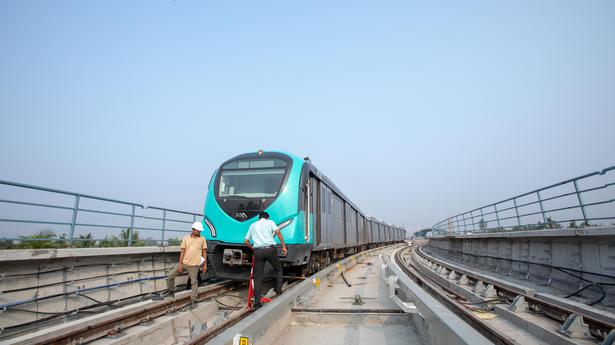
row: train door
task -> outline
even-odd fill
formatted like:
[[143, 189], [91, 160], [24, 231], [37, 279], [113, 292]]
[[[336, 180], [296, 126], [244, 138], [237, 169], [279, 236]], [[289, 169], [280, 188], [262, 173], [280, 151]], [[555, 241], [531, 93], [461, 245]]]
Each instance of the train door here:
[[365, 243], [366, 241], [365, 224], [363, 216], [359, 213], [358, 214], [358, 235], [359, 233], [358, 243], [361, 244]]
[[321, 228], [319, 226], [318, 208], [319, 204], [318, 195], [318, 185], [319, 181], [312, 175], [310, 174], [306, 188], [306, 201], [305, 205], [307, 205], [305, 212], [305, 222], [306, 226], [305, 231], [306, 242], [313, 236], [313, 243], [317, 245], [320, 243], [320, 235], [317, 229]]
[[346, 243], [345, 224], [344, 214], [345, 212], [344, 204], [343, 200], [333, 193], [329, 192], [331, 196], [332, 202], [332, 229], [331, 233], [333, 236], [332, 243], [336, 245], [343, 245]]
[[351, 205], [346, 203], [345, 206], [345, 235], [346, 233], [345, 242], [348, 245], [353, 245], [357, 244], [358, 240], [357, 235], [358, 235], [357, 228], [357, 212], [353, 209]]
[[332, 192], [324, 183], [320, 182], [320, 221], [320, 241], [319, 245], [324, 246], [331, 246], [334, 242], [334, 224]]
[[318, 229], [318, 235], [317, 242], [318, 246], [320, 246], [327, 243], [326, 237], [327, 229], [327, 219], [326, 194], [326, 190], [324, 184], [320, 183], [319, 196], [320, 205], [319, 210], [319, 222], [320, 226]]

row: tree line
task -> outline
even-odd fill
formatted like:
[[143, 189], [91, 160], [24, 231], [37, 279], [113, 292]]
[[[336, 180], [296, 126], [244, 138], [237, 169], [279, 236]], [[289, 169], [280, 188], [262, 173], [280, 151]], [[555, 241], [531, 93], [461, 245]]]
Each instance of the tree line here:
[[[22, 236], [17, 240], [12, 240], [4, 239], [0, 240], [0, 249], [30, 249], [53, 248], [95, 248], [118, 247], [127, 247], [129, 242], [130, 234], [130, 228], [126, 228], [121, 230], [118, 236], [112, 235], [106, 235], [105, 238], [97, 240], [93, 238], [92, 233], [82, 234], [74, 237], [72, 245], [66, 234], [57, 234], [51, 230], [43, 230], [27, 236]], [[159, 246], [161, 241], [150, 238], [141, 239], [138, 230], [132, 230], [132, 246]], [[174, 246], [178, 246], [181, 242], [181, 238], [171, 238], [165, 240], [165, 245]]]

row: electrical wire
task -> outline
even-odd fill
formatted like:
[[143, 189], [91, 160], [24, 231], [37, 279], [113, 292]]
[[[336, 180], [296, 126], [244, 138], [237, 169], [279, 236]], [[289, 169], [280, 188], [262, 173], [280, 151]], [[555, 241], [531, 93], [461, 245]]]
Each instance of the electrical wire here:
[[77, 296], [83, 297], [88, 299], [98, 304], [103, 304], [107, 302], [103, 302], [96, 299], [92, 297], [82, 294], [77, 294]]
[[119, 282], [112, 284], [108, 284], [91, 287], [82, 289], [78, 289], [73, 291], [62, 293], [55, 294], [39, 297], [18, 301], [8, 303], [4, 304], [0, 304], [0, 309], [7, 309], [15, 306], [20, 305], [36, 302], [43, 300], [75, 294], [79, 295], [84, 292], [96, 290], [104, 288], [114, 287], [118, 287], [122, 285], [143, 281], [165, 279], [166, 275], [164, 276], [159, 276], [147, 277], [129, 280]]
[[3, 290], [2, 293], [8, 293], [25, 291], [34, 289], [38, 289], [48, 287], [59, 285], [63, 285], [69, 282], [80, 282], [97, 279], [113, 277], [121, 275], [129, 274], [146, 273], [153, 273], [162, 271], [166, 271], [163, 269], [157, 269], [155, 270], [150, 270], [132, 271], [120, 272], [112, 274], [102, 275], [89, 277], [85, 278], [73, 279], [69, 281], [65, 281], [34, 286], [7, 290]]
[[341, 276], [343, 279], [345, 283], [348, 287], [351, 287], [352, 286], [347, 280], [344, 275], [343, 271], [341, 271]]
[[[466, 305], [475, 305], [491, 303], [496, 302], [504, 302], [507, 304], [508, 304], [508, 300], [501, 298], [497, 298], [495, 299], [487, 300], [479, 302], [470, 302], [458, 300], [459, 303]], [[497, 303], [495, 304], [500, 304], [498, 303]]]
[[587, 304], [591, 306], [596, 304], [600, 302], [606, 297], [606, 293], [603, 287], [598, 284], [593, 283], [585, 286], [580, 289], [565, 296], [565, 298], [569, 298], [573, 296], [577, 295], [583, 291], [591, 287], [596, 287], [600, 289], [601, 293], [601, 297], [591, 302], [587, 303]]
[[[588, 282], [594, 282], [570, 273], [566, 271], [570, 271], [583, 274], [587, 274], [591, 275], [598, 276], [615, 280], [615, 276], [601, 273], [586, 271], [570, 268], [541, 263], [533, 262], [525, 260], [519, 260], [508, 258], [504, 258], [496, 257], [488, 255], [481, 255], [449, 250], [443, 249], [443, 250], [457, 254], [468, 255], [476, 257], [487, 258], [498, 260], [503, 260], [518, 263], [522, 263], [535, 265], [552, 268], [575, 277], [575, 278], [587, 281]], [[615, 286], [615, 283], [606, 283], [596, 282], [596, 283], [607, 286]]]
[[[27, 322], [15, 325], [3, 327], [2, 329], [5, 330], [15, 329], [25, 327], [43, 322], [52, 320], [60, 316], [67, 315], [76, 314], [87, 311], [90, 309], [106, 306], [110, 304], [118, 303], [120, 300], [115, 300], [113, 301], [103, 302], [100, 304], [94, 304], [70, 310], [63, 312], [59, 312], [55, 313], [50, 316]], [[136, 295], [120, 301], [124, 301], [131, 299], [138, 298], [145, 296], [151, 295], [151, 293], [144, 293], [142, 294]], [[11, 310], [23, 311], [28, 312], [34, 312], [29, 310], [17, 309], [11, 308]], [[49, 314], [52, 312], [44, 312], [44, 314]]]
[[476, 257], [480, 257], [489, 258], [497, 260], [503, 260], [512, 262], [529, 264], [552, 268], [563, 273], [590, 284], [564, 297], [566, 298], [570, 298], [595, 285], [601, 292], [601, 297], [585, 304], [592, 306], [602, 301], [607, 296], [603, 286], [615, 286], [615, 283], [604, 283], [590, 280], [572, 273], [573, 272], [598, 276], [611, 279], [615, 279], [615, 276], [607, 275], [605, 274], [580, 270], [547, 264], [541, 263], [537, 263], [524, 260], [518, 260], [507, 258], [501, 258], [487, 255], [483, 255], [464, 253], [457, 251], [446, 250], [446, 251], [464, 255], [468, 255]]
[[[239, 306], [244, 303], [246, 303], [243, 301], [247, 301], [247, 298], [242, 296], [229, 294], [223, 294], [213, 298], [217, 303], [227, 308], [237, 310], [241, 309], [243, 308]], [[219, 301], [220, 296], [221, 297], [229, 297], [238, 298], [239, 302], [235, 305], [233, 306]]]
[[[44, 274], [67, 270], [71, 270], [75, 268], [89, 267], [106, 266], [114, 266], [127, 265], [137, 263], [141, 263], [157, 261], [152, 259], [147, 260], [136, 260], [117, 263], [97, 264], [86, 264], [76, 265], [52, 269], [50, 270], [35, 272], [24, 273], [4, 274], [3, 273], [2, 278], [17, 277]], [[165, 260], [165, 263], [175, 262], [176, 261], [170, 260]]]

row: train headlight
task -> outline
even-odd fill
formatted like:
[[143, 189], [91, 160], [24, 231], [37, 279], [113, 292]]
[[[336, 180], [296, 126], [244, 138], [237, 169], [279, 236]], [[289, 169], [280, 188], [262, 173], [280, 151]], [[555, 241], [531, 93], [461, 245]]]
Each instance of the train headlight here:
[[209, 228], [211, 236], [214, 237], [218, 236], [217, 235], [216, 230], [212, 223], [206, 218], [204, 218], [204, 221], [207, 227]]
[[292, 223], [293, 219], [291, 219], [293, 218], [289, 219], [277, 225], [278, 229], [280, 229], [280, 230], [284, 228], [285, 227], [286, 227]]

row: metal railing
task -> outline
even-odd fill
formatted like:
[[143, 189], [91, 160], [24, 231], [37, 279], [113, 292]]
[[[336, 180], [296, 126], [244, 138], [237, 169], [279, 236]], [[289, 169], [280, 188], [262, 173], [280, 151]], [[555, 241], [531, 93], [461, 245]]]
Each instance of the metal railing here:
[[605, 226], [615, 226], [615, 165], [602, 170], [590, 173], [519, 195], [465, 212], [456, 215], [439, 222], [432, 227], [433, 235], [466, 234], [485, 232], [516, 231], [524, 231], [529, 230]]
[[[197, 220], [202, 220], [203, 214], [153, 206], [147, 206], [138, 203], [107, 198], [8, 181], [0, 180], [0, 240], [5, 248], [12, 245], [20, 249], [20, 244], [42, 242], [56, 246], [72, 247], [157, 245], [168, 245], [171, 238], [170, 233], [182, 236], [190, 232], [190, 225]], [[46, 228], [43, 232], [33, 229], [42, 226], [68, 230], [61, 235]], [[119, 237], [110, 234], [112, 230], [120, 230]], [[22, 225], [20, 230], [13, 230], [18, 225]], [[139, 239], [139, 235], [149, 236]], [[155, 237], [145, 235], [154, 233]], [[92, 236], [93, 232], [99, 236]], [[38, 193], [36, 196], [28, 195]], [[93, 220], [86, 220], [99, 217]]]

